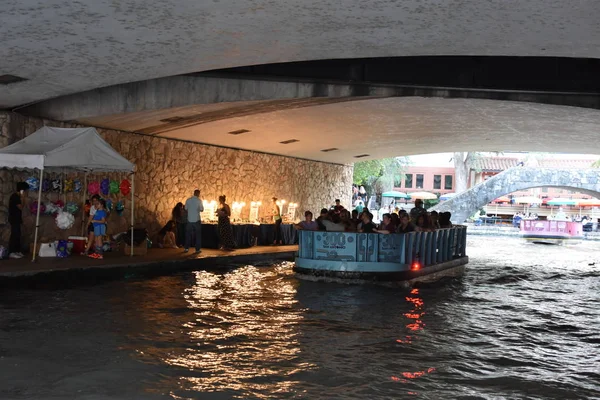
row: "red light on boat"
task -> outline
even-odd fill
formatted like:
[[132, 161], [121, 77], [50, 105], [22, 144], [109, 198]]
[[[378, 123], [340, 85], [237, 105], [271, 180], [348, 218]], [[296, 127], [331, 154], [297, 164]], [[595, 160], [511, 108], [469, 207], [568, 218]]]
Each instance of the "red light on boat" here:
[[417, 262], [416, 262], [412, 264], [411, 270], [415, 271], [420, 269], [421, 267], [419, 263]]

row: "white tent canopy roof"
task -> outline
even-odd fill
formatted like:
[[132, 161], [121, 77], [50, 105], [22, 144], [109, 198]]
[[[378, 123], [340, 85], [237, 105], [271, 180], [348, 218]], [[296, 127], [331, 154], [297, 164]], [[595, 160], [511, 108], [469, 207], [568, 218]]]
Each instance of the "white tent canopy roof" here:
[[68, 169], [82, 171], [97, 171], [108, 172], [113, 171], [134, 172], [134, 165], [111, 147], [98, 133], [95, 128], [66, 128], [44, 127], [20, 141], [1, 149], [0, 150], [0, 168], [39, 169]]

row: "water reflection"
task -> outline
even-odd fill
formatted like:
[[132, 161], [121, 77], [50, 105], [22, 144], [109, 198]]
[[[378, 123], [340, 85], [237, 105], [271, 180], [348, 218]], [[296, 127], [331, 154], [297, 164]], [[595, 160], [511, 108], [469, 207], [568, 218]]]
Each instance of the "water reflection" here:
[[[203, 271], [194, 273], [195, 283], [184, 291], [184, 297], [193, 313], [194, 318], [184, 323], [182, 327], [189, 338], [188, 346], [182, 353], [172, 355], [163, 361], [170, 365], [185, 368], [188, 372], [180, 378], [181, 391], [215, 392], [232, 391], [258, 398], [266, 398], [276, 394], [291, 393], [298, 382], [292, 376], [298, 372], [309, 369], [311, 365], [298, 359], [300, 350], [296, 336], [297, 325], [303, 318], [300, 309], [295, 308], [295, 281], [287, 280], [280, 269], [260, 270], [252, 266], [246, 266], [223, 276]], [[290, 268], [283, 265], [281, 269]]]

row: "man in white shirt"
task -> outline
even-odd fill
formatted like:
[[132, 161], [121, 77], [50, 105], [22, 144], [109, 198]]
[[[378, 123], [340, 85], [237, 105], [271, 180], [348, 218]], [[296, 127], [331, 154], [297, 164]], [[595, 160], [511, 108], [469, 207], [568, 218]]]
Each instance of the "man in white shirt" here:
[[196, 251], [195, 254], [201, 253], [201, 221], [200, 214], [204, 209], [202, 201], [200, 198], [200, 190], [196, 189], [194, 192], [193, 196], [186, 200], [185, 205], [185, 209], [187, 213], [187, 219], [188, 221], [186, 227], [185, 248], [184, 252], [187, 253], [191, 244], [192, 236], [195, 235], [195, 247]]

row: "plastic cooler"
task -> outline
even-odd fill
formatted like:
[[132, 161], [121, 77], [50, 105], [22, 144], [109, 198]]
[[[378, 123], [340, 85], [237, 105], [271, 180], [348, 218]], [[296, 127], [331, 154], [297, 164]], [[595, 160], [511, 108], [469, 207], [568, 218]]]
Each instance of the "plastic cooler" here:
[[85, 237], [77, 236], [69, 236], [68, 239], [69, 242], [73, 243], [72, 254], [78, 254], [84, 252], [86, 247], [86, 239]]

